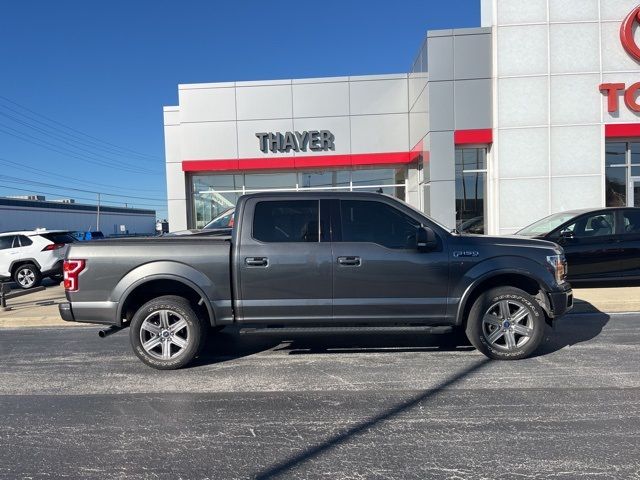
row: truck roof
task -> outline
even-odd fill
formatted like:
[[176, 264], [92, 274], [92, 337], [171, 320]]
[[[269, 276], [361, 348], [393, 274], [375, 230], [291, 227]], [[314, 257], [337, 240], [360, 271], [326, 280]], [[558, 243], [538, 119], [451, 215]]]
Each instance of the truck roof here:
[[333, 191], [301, 191], [297, 192], [293, 191], [286, 192], [280, 191], [271, 192], [265, 191], [263, 192], [253, 193], [242, 195], [239, 199], [270, 197], [289, 197], [293, 196], [311, 198], [364, 198], [369, 197], [378, 198], [382, 197], [392, 199], [396, 201], [402, 201], [397, 198], [387, 194], [372, 192], [355, 192]]

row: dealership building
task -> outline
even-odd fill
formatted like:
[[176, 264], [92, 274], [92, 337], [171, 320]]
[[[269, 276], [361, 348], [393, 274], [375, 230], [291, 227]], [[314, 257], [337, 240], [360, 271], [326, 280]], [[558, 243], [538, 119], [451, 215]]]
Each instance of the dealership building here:
[[621, 205], [640, 206], [640, 38], [638, 0], [482, 0], [482, 24], [477, 28], [428, 31], [408, 73], [378, 75], [178, 85], [178, 106], [164, 107], [164, 119], [169, 219], [172, 230], [200, 227], [233, 204], [242, 193], [265, 191], [372, 191], [390, 194], [403, 199], [449, 227], [473, 226], [471, 231], [506, 235], [544, 216], [564, 210]]

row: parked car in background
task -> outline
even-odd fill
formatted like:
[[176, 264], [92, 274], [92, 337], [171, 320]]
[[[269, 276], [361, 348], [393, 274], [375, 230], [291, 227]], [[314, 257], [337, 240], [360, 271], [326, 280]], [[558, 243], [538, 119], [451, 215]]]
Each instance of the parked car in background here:
[[77, 231], [69, 233], [78, 241], [86, 241], [94, 239], [103, 239], [105, 238], [104, 234], [100, 231]]
[[166, 235], [172, 236], [195, 235], [199, 234], [216, 235], [230, 235], [234, 224], [235, 212], [235, 206], [223, 212], [212, 220], [201, 229], [194, 229], [172, 232]]
[[518, 231], [516, 235], [553, 241], [563, 247], [568, 262], [568, 280], [573, 284], [602, 281], [615, 281], [640, 280], [640, 208], [617, 207], [614, 208], [574, 210], [555, 214], [538, 221]]
[[74, 238], [68, 231], [49, 231], [42, 229], [32, 231], [24, 231], [0, 233], [0, 281], [8, 281], [12, 279], [17, 283], [20, 288], [27, 289], [40, 285], [42, 278], [49, 277], [55, 280], [62, 280], [62, 265], [69, 244], [76, 242]]
[[459, 222], [457, 229], [459, 233], [476, 234], [484, 234], [484, 216], [478, 216], [467, 220]]
[[230, 208], [219, 215], [212, 220], [208, 224], [203, 227], [203, 230], [232, 229], [234, 222], [235, 208]]

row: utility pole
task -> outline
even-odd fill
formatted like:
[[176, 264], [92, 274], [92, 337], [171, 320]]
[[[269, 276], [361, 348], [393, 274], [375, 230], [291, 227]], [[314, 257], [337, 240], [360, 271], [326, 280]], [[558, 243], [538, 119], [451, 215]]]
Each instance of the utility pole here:
[[100, 193], [97, 193], [97, 213], [96, 230], [99, 231], [100, 231]]

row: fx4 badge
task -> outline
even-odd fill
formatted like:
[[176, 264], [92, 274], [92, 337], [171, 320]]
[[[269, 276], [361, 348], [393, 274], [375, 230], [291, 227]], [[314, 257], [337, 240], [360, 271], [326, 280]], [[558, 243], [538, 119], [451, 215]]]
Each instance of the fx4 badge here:
[[476, 251], [454, 251], [452, 255], [456, 258], [465, 257], [478, 257], [480, 252]]

